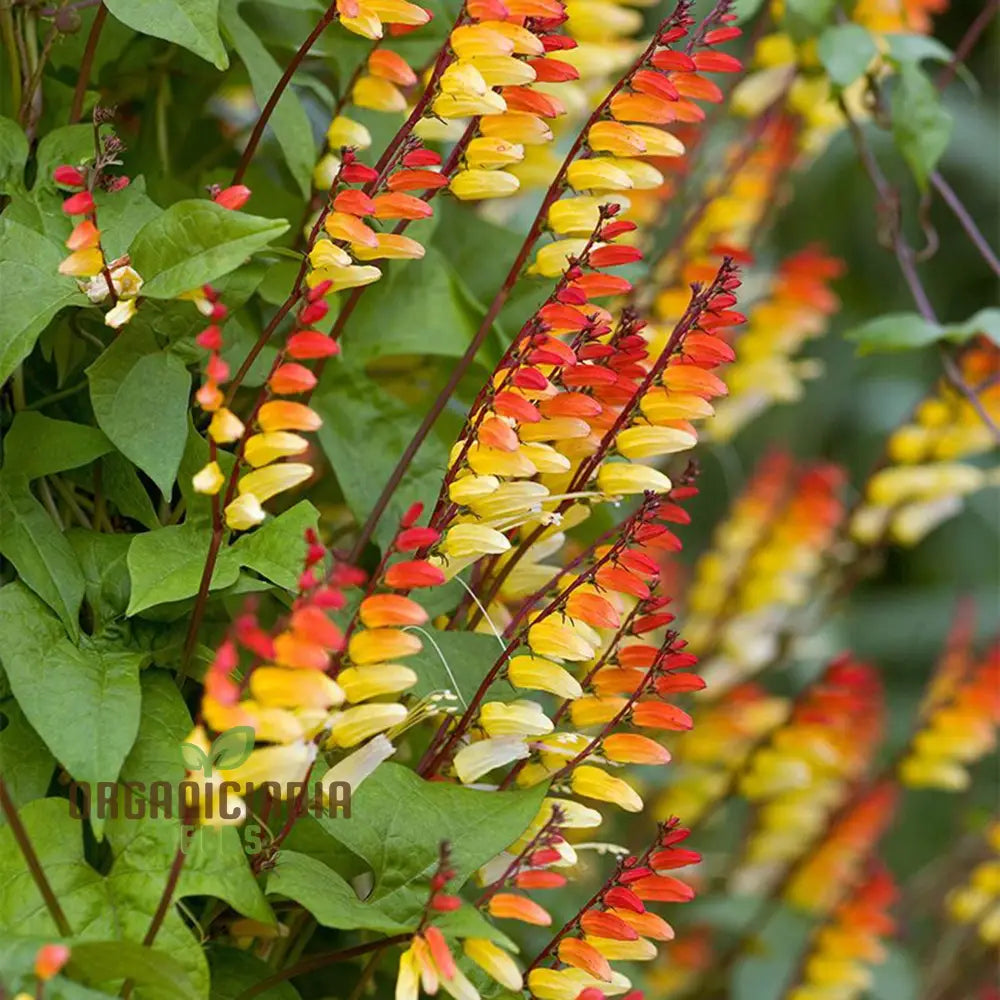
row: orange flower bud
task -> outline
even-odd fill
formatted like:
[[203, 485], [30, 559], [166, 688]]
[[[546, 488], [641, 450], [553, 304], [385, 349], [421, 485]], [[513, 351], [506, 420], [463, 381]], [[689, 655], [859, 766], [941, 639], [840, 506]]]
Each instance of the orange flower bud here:
[[583, 914], [580, 921], [581, 926], [587, 935], [626, 941], [638, 940], [639, 934], [620, 917], [605, 911], [591, 910]]
[[527, 897], [511, 893], [497, 893], [489, 900], [488, 909], [491, 916], [500, 919], [512, 919], [539, 926], [549, 926], [552, 922], [551, 915], [542, 907]]
[[566, 937], [560, 943], [558, 949], [558, 958], [566, 964], [582, 970], [597, 978], [606, 982], [612, 979], [612, 969], [607, 959], [591, 945], [582, 940]]
[[386, 220], [397, 219], [416, 220], [430, 217], [434, 213], [429, 204], [417, 197], [398, 192], [377, 195], [374, 200], [373, 215], [378, 219]]
[[70, 948], [61, 944], [49, 944], [41, 947], [36, 954], [34, 969], [35, 975], [44, 982], [50, 980], [63, 968], [70, 958]]
[[388, 80], [393, 83], [406, 87], [410, 86], [417, 82], [417, 76], [407, 62], [397, 53], [384, 49], [378, 49], [369, 55], [368, 64], [368, 70], [373, 76]]
[[317, 380], [313, 372], [302, 365], [295, 363], [286, 363], [279, 366], [267, 382], [273, 392], [280, 395], [288, 395], [306, 392], [315, 387]]
[[358, 613], [361, 621], [367, 628], [377, 628], [393, 626], [423, 625], [428, 621], [428, 615], [420, 605], [405, 596], [393, 594], [377, 594], [362, 600]]

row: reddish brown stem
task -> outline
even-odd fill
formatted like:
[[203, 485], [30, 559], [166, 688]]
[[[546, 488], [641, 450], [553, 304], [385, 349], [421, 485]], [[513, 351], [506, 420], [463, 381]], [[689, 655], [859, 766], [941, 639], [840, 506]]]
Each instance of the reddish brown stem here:
[[86, 90], [100, 37], [108, 12], [102, 2], [97, 11], [89, 33], [82, 58], [69, 114], [69, 124], [75, 124], [81, 117]]
[[30, 874], [44, 901], [47, 909], [60, 934], [67, 938], [72, 937], [73, 931], [45, 874], [41, 864], [2, 777], [0, 777], [0, 809], [6, 816], [15, 841], [24, 859]]
[[258, 146], [268, 122], [291, 79], [312, 47], [323, 32], [336, 17], [336, 3], [332, 2], [329, 6], [312, 31], [293, 56], [264, 106], [245, 147], [231, 183], [236, 185], [241, 182]]

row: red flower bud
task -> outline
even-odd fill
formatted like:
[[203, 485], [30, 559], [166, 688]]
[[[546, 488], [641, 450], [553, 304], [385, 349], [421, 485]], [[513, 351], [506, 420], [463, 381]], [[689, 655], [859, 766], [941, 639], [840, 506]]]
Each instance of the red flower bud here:
[[415, 551], [435, 543], [441, 535], [437, 530], [427, 527], [410, 527], [402, 530], [397, 536], [395, 546], [399, 551]]
[[450, 912], [458, 909], [462, 906], [462, 901], [459, 897], [437, 893], [431, 898], [430, 905], [433, 910], [440, 912]]
[[446, 578], [442, 569], [423, 560], [403, 561], [388, 568], [385, 577], [386, 584], [393, 589], [411, 589], [421, 587], [441, 586]]
[[347, 190], [339, 193], [335, 198], [333, 204], [333, 210], [358, 216], [371, 215], [375, 210], [375, 203], [371, 197], [359, 190]]
[[429, 149], [416, 149], [403, 156], [402, 161], [402, 165], [409, 168], [433, 166], [440, 164], [441, 158], [439, 154]]
[[61, 944], [49, 944], [41, 947], [36, 955], [34, 967], [35, 975], [44, 982], [56, 975], [65, 965], [70, 957], [70, 948]]
[[378, 172], [371, 167], [355, 161], [351, 163], [343, 165], [340, 172], [340, 176], [343, 181], [347, 183], [362, 183], [366, 184], [377, 180], [378, 176]]
[[299, 320], [304, 326], [309, 326], [317, 322], [325, 317], [329, 311], [329, 304], [322, 300], [312, 301], [301, 310], [299, 314]]
[[423, 504], [420, 502], [414, 502], [406, 511], [400, 521], [401, 527], [408, 528], [412, 526], [421, 515], [423, 511]]
[[212, 324], [207, 327], [198, 334], [196, 338], [196, 344], [204, 349], [212, 351], [219, 351], [222, 347], [222, 332], [219, 326]]
[[92, 195], [88, 192], [81, 192], [67, 198], [63, 203], [62, 208], [63, 212], [68, 215], [87, 215], [92, 214], [95, 210], [95, 203]]
[[229, 210], [237, 210], [243, 206], [248, 200], [252, 193], [249, 187], [242, 185], [233, 185], [220, 191], [214, 196], [213, 201], [222, 207]]
[[318, 301], [324, 297], [333, 285], [333, 281], [328, 279], [319, 283], [307, 292], [307, 299], [310, 303]]
[[340, 352], [339, 344], [333, 340], [327, 335], [315, 330], [299, 330], [290, 336], [286, 345], [288, 355], [298, 360], [323, 358], [335, 355]]
[[60, 165], [53, 170], [53, 179], [56, 184], [62, 187], [82, 187], [86, 182], [83, 172], [77, 168], [69, 165]]

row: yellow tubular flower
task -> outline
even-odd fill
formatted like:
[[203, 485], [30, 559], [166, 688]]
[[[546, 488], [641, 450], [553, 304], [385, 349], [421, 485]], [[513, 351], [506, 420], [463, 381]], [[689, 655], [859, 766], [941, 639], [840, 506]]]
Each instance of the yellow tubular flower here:
[[245, 428], [243, 422], [231, 411], [223, 406], [214, 412], [208, 428], [209, 436], [218, 444], [230, 443], [239, 440], [243, 435]]
[[657, 955], [657, 949], [653, 942], [641, 937], [636, 940], [629, 941], [585, 935], [584, 940], [598, 951], [607, 959], [613, 961], [649, 961], [655, 959]]
[[460, 26], [452, 31], [449, 40], [450, 46], [461, 61], [477, 56], [508, 55], [514, 51], [514, 42], [496, 30], [496, 23], [491, 25], [481, 24], [472, 24]]
[[399, 234], [389, 233], [376, 233], [377, 246], [372, 247], [359, 243], [352, 244], [352, 251], [357, 259], [363, 261], [382, 259], [421, 259], [425, 254], [425, 247], [416, 240]]
[[349, 708], [336, 718], [330, 728], [329, 746], [348, 748], [403, 722], [408, 714], [406, 707], [396, 703], [380, 703]]
[[414, 655], [422, 649], [422, 642], [416, 634], [392, 628], [376, 628], [353, 633], [348, 644], [348, 656], [354, 665], [367, 665]]
[[246, 442], [244, 453], [247, 462], [256, 468], [263, 466], [282, 458], [302, 453], [308, 449], [309, 441], [299, 435], [283, 431], [275, 431], [267, 433], [252, 435]]
[[631, 988], [631, 982], [619, 973], [613, 971], [611, 980], [606, 982], [575, 968], [570, 967], [562, 969], [536, 968], [528, 972], [527, 983], [531, 994], [539, 1000], [575, 1000], [584, 989], [597, 988], [606, 996], [616, 996], [624, 993]]
[[245, 531], [261, 523], [267, 515], [255, 494], [248, 493], [240, 496], [227, 505], [224, 512], [226, 525], [232, 530]]
[[544, 120], [538, 116], [523, 112], [507, 112], [503, 114], [487, 114], [480, 124], [482, 134], [487, 137], [498, 138], [528, 146], [544, 144], [552, 140], [552, 132]]
[[665, 494], [671, 490], [672, 484], [669, 478], [658, 470], [641, 465], [612, 462], [605, 462], [597, 473], [597, 485], [601, 492], [609, 496], [617, 496], [652, 491]]
[[488, 939], [476, 938], [466, 938], [463, 943], [464, 954], [494, 980], [507, 989], [513, 991], [520, 991], [523, 986], [523, 978], [514, 960], [497, 945]]
[[510, 735], [484, 739], [471, 743], [459, 750], [454, 759], [455, 772], [463, 784], [470, 784], [476, 781], [483, 775], [496, 768], [527, 758], [531, 752], [523, 737]]
[[280, 493], [293, 488], [309, 479], [313, 473], [313, 467], [304, 463], [278, 463], [257, 470], [241, 477], [238, 484], [239, 495], [252, 494], [260, 503]]
[[510, 542], [502, 533], [491, 528], [476, 524], [462, 523], [452, 526], [447, 532], [440, 546], [442, 553], [451, 558], [460, 559], [477, 558], [482, 555], [503, 553], [511, 548]]
[[621, 779], [614, 777], [597, 767], [590, 765], [580, 765], [573, 770], [570, 777], [570, 785], [574, 793], [583, 797], [613, 803], [630, 812], [640, 812], [643, 807], [643, 800], [628, 783]]
[[520, 655], [512, 658], [509, 663], [507, 673], [508, 679], [516, 688], [544, 691], [564, 699], [575, 699], [582, 696], [582, 689], [578, 681], [567, 671], [557, 664], [538, 656]]
[[345, 698], [345, 692], [339, 684], [320, 671], [291, 669], [261, 666], [251, 672], [249, 686], [252, 697], [262, 705], [283, 708], [310, 707], [327, 709], [342, 704]]
[[456, 173], [449, 184], [449, 188], [454, 195], [461, 200], [481, 200], [493, 198], [507, 197], [517, 191], [520, 185], [518, 178], [508, 172], [500, 170], [465, 169]]
[[417, 681], [417, 674], [411, 669], [401, 664], [389, 663], [378, 663], [365, 666], [350, 667], [341, 671], [337, 679], [347, 698], [352, 703], [358, 703], [387, 694], [397, 694], [413, 686]]
[[469, 59], [469, 64], [476, 69], [489, 87], [506, 86], [518, 86], [532, 83], [536, 76], [534, 69], [528, 63], [509, 56], [481, 56]]
[[525, 152], [523, 145], [498, 138], [480, 136], [471, 140], [466, 148], [465, 159], [470, 168], [491, 169], [517, 163], [523, 160]]
[[479, 716], [479, 724], [490, 737], [515, 736], [521, 737], [544, 735], [553, 731], [554, 727], [539, 704], [529, 701], [519, 700], [507, 703], [499, 702], [488, 702], [482, 706]]
[[364, 125], [347, 117], [338, 115], [332, 121], [327, 130], [326, 137], [329, 147], [335, 150], [345, 147], [360, 149], [365, 149], [371, 146], [372, 142], [371, 134]]
[[530, 626], [528, 633], [528, 642], [533, 652], [543, 657], [550, 657], [557, 660], [584, 661], [594, 658], [597, 649], [580, 632], [570, 620], [562, 622], [551, 616]]
[[406, 107], [406, 99], [402, 92], [390, 81], [382, 78], [370, 75], [363, 75], [356, 81], [352, 90], [351, 99], [356, 106], [383, 112], [396, 113], [404, 111]]
[[675, 453], [693, 448], [697, 443], [697, 437], [689, 432], [675, 428], [637, 425], [624, 430], [616, 437], [616, 450], [628, 459], [640, 459]]
[[629, 190], [634, 186], [633, 180], [614, 157], [596, 157], [588, 159], [578, 160], [571, 163], [567, 171], [567, 181], [577, 191], [611, 192]]

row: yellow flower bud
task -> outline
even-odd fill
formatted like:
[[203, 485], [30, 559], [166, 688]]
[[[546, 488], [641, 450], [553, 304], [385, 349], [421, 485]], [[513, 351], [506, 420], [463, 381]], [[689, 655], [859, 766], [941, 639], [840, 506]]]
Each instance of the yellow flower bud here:
[[533, 68], [526, 62], [510, 56], [498, 55], [473, 57], [469, 62], [479, 73], [489, 87], [504, 86], [519, 86], [532, 83], [536, 78], [536, 74]]
[[104, 266], [104, 257], [99, 247], [74, 251], [60, 263], [58, 270], [60, 274], [75, 277], [90, 277], [100, 274]]
[[463, 784], [471, 784], [493, 769], [527, 758], [530, 752], [527, 744], [520, 735], [509, 735], [481, 740], [471, 743], [459, 750], [454, 759], [454, 765], [456, 773]]
[[483, 118], [480, 124], [480, 129], [483, 135], [525, 145], [542, 145], [552, 140], [552, 133], [545, 120], [538, 116], [522, 112], [507, 112], [502, 114], [491, 114]]
[[260, 666], [251, 672], [249, 684], [251, 695], [262, 705], [286, 708], [308, 707], [325, 709], [342, 704], [346, 697], [340, 685], [321, 671], [267, 666]]
[[256, 468], [270, 463], [280, 458], [303, 453], [308, 448], [309, 442], [299, 435], [283, 431], [275, 431], [251, 436], [246, 443], [244, 453], [247, 462]]
[[529, 626], [528, 643], [533, 652], [543, 657], [551, 657], [558, 660], [581, 661], [592, 659], [596, 652], [592, 644], [587, 641], [573, 625], [564, 622], [553, 616]]
[[441, 545], [441, 550], [450, 558], [458, 559], [477, 558], [482, 555], [503, 553], [510, 549], [512, 543], [500, 532], [482, 525], [469, 523], [460, 523], [452, 526], [447, 532]]
[[463, 949], [466, 956], [497, 982], [508, 990], [519, 992], [523, 985], [523, 978], [514, 960], [496, 944], [486, 938], [466, 938], [463, 943]]
[[610, 192], [628, 190], [634, 186], [630, 177], [617, 163], [616, 159], [608, 157], [596, 157], [587, 159], [577, 160], [570, 164], [566, 176], [571, 187], [578, 191]]
[[509, 702], [489, 702], [480, 707], [479, 724], [490, 737], [505, 736], [517, 736], [522, 737], [543, 735], [553, 731], [553, 724], [537, 703], [524, 700]]
[[497, 477], [488, 475], [484, 476], [468, 475], [454, 480], [449, 487], [449, 498], [454, 502], [461, 505], [466, 505], [471, 501], [486, 497], [498, 490], [500, 486], [500, 481]]
[[470, 168], [492, 169], [520, 162], [524, 157], [524, 145], [517, 143], [513, 143], [503, 139], [480, 136], [470, 141], [465, 156], [466, 162]]
[[696, 446], [698, 437], [685, 431], [670, 427], [634, 426], [621, 431], [616, 439], [616, 447], [619, 453], [630, 459], [641, 459], [688, 450]]
[[208, 432], [213, 441], [219, 444], [231, 443], [240, 439], [244, 433], [245, 427], [243, 423], [230, 409], [224, 407], [215, 411], [209, 425]]
[[372, 138], [367, 128], [360, 123], [343, 116], [337, 116], [332, 121], [326, 132], [327, 142], [331, 149], [338, 150], [345, 146], [357, 149], [365, 149], [371, 146]]
[[250, 529], [263, 521], [266, 515], [257, 497], [251, 493], [247, 493], [235, 498], [225, 509], [225, 518], [226, 524], [231, 530], [242, 531]]
[[376, 663], [368, 665], [351, 667], [341, 671], [338, 677], [338, 682], [343, 689], [348, 701], [355, 704], [387, 694], [397, 694], [413, 686], [417, 681], [416, 673], [408, 667], [394, 663]]
[[315, 268], [340, 267], [349, 267], [355, 262], [345, 249], [328, 240], [318, 240], [309, 253], [309, 262]]
[[520, 183], [514, 175], [502, 170], [467, 169], [457, 172], [449, 184], [449, 188], [454, 195], [461, 200], [481, 200], [509, 196], [518, 190]]
[[207, 495], [216, 495], [226, 480], [217, 462], [209, 462], [192, 478], [192, 485], [196, 493]]
[[564, 699], [574, 699], [582, 696], [582, 689], [578, 681], [564, 668], [542, 657], [527, 655], [518, 655], [511, 659], [507, 672], [509, 681], [517, 688], [545, 691]]

